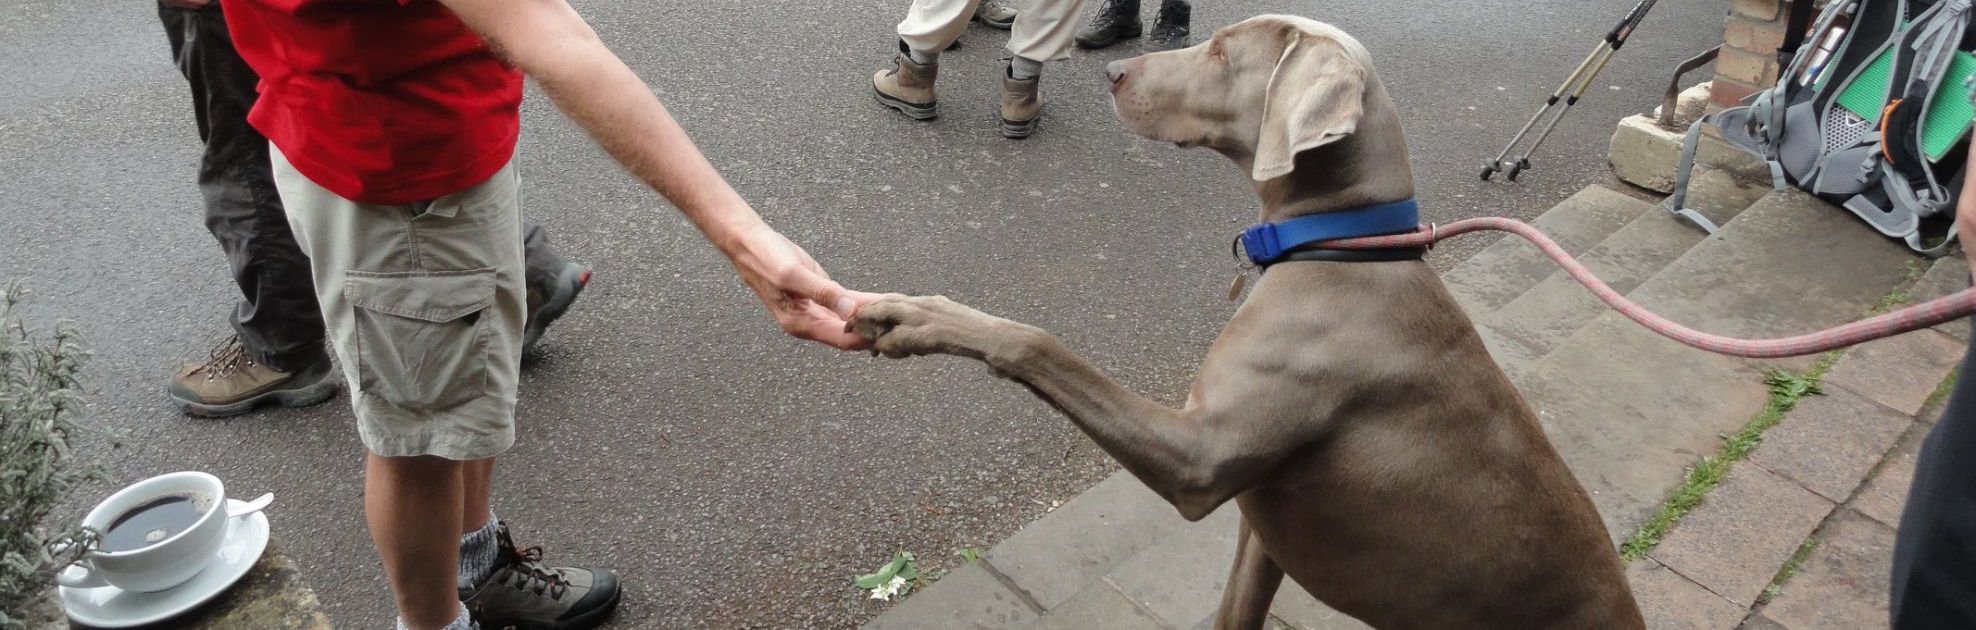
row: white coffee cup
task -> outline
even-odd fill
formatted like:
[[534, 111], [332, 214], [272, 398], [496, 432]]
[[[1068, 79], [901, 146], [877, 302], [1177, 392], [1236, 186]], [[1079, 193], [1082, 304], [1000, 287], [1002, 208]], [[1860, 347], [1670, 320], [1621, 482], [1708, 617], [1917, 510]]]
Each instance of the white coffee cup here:
[[139, 548], [119, 551], [93, 550], [57, 577], [58, 584], [73, 588], [91, 588], [113, 585], [127, 591], [154, 592], [169, 589], [189, 580], [209, 564], [223, 542], [228, 523], [224, 485], [217, 477], [203, 472], [187, 471], [156, 476], [125, 487], [95, 506], [82, 521], [84, 527], [103, 533], [121, 516], [158, 499], [176, 496], [189, 496], [200, 513], [194, 524], [179, 533]]

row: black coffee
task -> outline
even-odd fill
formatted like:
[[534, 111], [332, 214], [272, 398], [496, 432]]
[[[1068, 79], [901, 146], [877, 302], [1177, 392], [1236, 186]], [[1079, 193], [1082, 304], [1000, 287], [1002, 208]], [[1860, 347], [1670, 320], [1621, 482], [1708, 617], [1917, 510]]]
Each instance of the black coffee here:
[[197, 522], [203, 513], [201, 502], [188, 495], [167, 495], [142, 504], [118, 516], [101, 536], [99, 549], [106, 552], [120, 552], [140, 549], [163, 541], [188, 529]]

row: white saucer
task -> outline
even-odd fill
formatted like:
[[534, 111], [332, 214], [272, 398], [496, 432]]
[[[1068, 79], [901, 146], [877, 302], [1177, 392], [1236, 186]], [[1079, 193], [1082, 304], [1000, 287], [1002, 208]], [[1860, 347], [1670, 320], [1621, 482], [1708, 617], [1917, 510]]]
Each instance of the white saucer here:
[[[219, 595], [245, 575], [256, 563], [269, 542], [269, 523], [264, 513], [256, 512], [246, 516], [230, 520], [224, 540], [215, 556], [205, 568], [185, 583], [164, 591], [149, 593], [128, 592], [113, 586], [83, 589], [60, 586], [59, 594], [68, 617], [77, 623], [100, 628], [125, 628], [158, 622], [189, 611]], [[243, 500], [227, 499], [228, 510], [244, 504]]]

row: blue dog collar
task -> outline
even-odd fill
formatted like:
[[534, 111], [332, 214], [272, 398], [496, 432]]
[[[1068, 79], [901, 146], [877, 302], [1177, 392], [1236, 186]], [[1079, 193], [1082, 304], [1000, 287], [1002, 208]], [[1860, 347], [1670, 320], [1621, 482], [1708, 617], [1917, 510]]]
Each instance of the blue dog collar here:
[[1409, 232], [1419, 228], [1418, 206], [1414, 199], [1410, 199], [1349, 210], [1305, 215], [1276, 223], [1263, 223], [1248, 227], [1239, 238], [1247, 258], [1255, 266], [1265, 266], [1278, 261], [1287, 253], [1301, 246], [1321, 241]]

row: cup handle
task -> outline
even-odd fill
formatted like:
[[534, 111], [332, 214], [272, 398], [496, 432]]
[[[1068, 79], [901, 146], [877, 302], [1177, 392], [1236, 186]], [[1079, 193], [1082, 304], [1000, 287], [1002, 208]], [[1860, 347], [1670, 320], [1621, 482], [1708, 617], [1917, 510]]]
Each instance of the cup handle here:
[[84, 560], [71, 565], [56, 576], [57, 583], [64, 587], [85, 589], [108, 586], [108, 582]]

